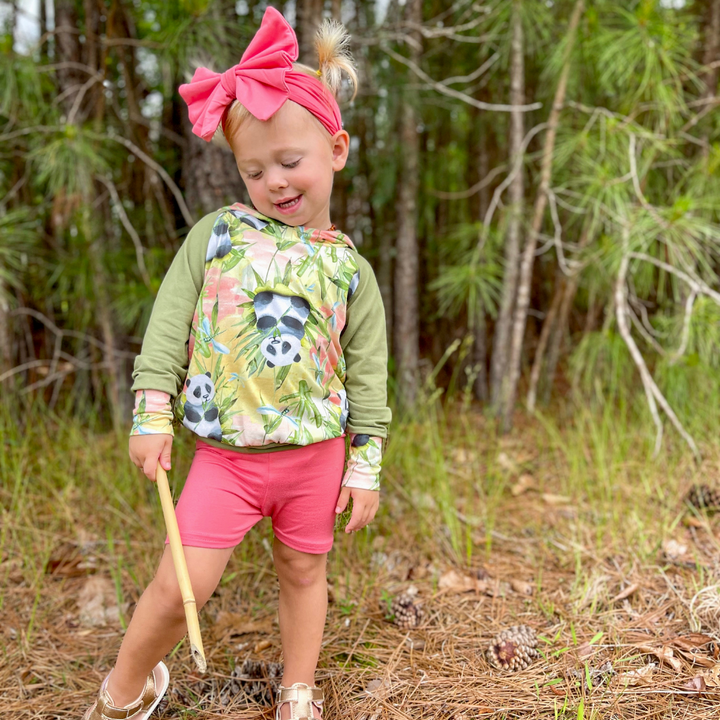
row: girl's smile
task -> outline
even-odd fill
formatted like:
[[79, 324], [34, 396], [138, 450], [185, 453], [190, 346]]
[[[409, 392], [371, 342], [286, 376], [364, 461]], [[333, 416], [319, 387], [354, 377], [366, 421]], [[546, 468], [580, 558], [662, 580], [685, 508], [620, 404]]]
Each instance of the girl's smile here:
[[279, 212], [287, 215], [291, 215], [299, 210], [302, 199], [301, 194], [299, 196], [285, 200], [275, 203], [275, 205]]

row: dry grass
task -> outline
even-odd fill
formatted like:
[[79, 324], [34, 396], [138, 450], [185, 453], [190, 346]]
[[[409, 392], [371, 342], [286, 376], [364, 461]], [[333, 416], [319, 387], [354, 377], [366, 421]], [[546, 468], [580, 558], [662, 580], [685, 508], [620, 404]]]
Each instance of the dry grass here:
[[[381, 515], [370, 534], [350, 537], [338, 533], [329, 566], [331, 602], [318, 679], [327, 692], [326, 718], [388, 719], [413, 718], [712, 718], [717, 712], [720, 689], [719, 639], [720, 597], [716, 562], [720, 524], [713, 516], [689, 511], [679, 499], [693, 481], [712, 482], [717, 456], [697, 470], [680, 451], [657, 464], [645, 460], [643, 440], [618, 445], [581, 422], [561, 432], [530, 422], [499, 442], [480, 417], [465, 415], [434, 444], [437, 427], [416, 425], [397, 433], [388, 460], [385, 500]], [[39, 427], [34, 439], [46, 452], [30, 452], [29, 439], [7, 432], [0, 457], [2, 518], [0, 533], [0, 716], [17, 719], [80, 718], [114, 659], [132, 606], [151, 576], [163, 537], [159, 505], [152, 490], [125, 461], [125, 450], [113, 436], [86, 436], [81, 429], [48, 423]], [[271, 718], [271, 710], [248, 697], [249, 683], [232, 682], [232, 669], [248, 658], [274, 663], [281, 660], [276, 614], [277, 587], [268, 550], [269, 529], [265, 523], [234, 554], [223, 582], [200, 617], [210, 670], [203, 678], [196, 675], [184, 643], [168, 659], [172, 690], [158, 718]], [[484, 651], [500, 630], [521, 623], [537, 630], [543, 657], [514, 675], [491, 668]], [[403, 632], [386, 619], [387, 598], [413, 585], [425, 611], [420, 627]], [[189, 443], [179, 440], [172, 477], [181, 477], [189, 462]], [[473, 579], [474, 592], [447, 586], [448, 570]]]

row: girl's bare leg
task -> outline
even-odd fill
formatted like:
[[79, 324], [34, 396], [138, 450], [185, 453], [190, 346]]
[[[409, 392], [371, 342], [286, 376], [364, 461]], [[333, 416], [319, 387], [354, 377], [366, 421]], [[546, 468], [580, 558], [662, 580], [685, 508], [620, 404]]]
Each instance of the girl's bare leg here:
[[[115, 667], [109, 679], [107, 689], [115, 705], [123, 707], [132, 703], [141, 693], [148, 675], [157, 664], [182, 638], [187, 630], [183, 603], [173, 564], [169, 546], [166, 546], [155, 577], [140, 598], [121, 646]], [[212, 549], [184, 547], [188, 569], [198, 609], [204, 605], [215, 590], [234, 548]]]
[[[284, 661], [283, 685], [288, 687], [294, 683], [305, 683], [311, 686], [315, 685], [315, 672], [319, 656], [327, 610], [326, 554], [316, 555], [296, 551], [275, 538], [273, 550], [274, 561], [280, 584], [279, 605], [279, 619]], [[286, 704], [281, 707], [282, 718], [290, 718], [290, 705]]]

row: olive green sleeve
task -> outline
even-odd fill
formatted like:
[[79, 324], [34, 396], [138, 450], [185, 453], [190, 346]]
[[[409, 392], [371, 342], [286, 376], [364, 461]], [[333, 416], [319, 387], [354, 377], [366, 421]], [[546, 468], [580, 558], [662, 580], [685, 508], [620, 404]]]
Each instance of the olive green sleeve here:
[[191, 230], [175, 257], [159, 289], [144, 338], [140, 355], [135, 358], [132, 391], [153, 390], [165, 392], [174, 398], [179, 394], [186, 376], [189, 359], [188, 346], [193, 317], [204, 280], [206, 252], [213, 225], [218, 212], [216, 211], [203, 217]]
[[345, 386], [349, 407], [347, 430], [351, 433], [382, 438], [387, 438], [387, 429], [391, 419], [391, 411], [387, 404], [387, 362], [388, 358], [384, 307], [377, 282], [371, 266], [359, 253], [356, 257], [360, 274], [358, 287], [351, 297], [347, 309], [347, 321], [340, 340], [346, 363], [346, 375]]

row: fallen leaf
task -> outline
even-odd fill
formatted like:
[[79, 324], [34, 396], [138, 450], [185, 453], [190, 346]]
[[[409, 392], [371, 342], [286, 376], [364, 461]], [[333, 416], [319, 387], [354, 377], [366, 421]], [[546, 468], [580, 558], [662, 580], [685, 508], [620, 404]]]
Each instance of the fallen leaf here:
[[77, 603], [79, 610], [79, 624], [85, 627], [96, 627], [118, 623], [121, 609], [117, 606], [115, 587], [109, 578], [98, 576], [90, 576], [79, 592], [77, 598]]
[[261, 640], [255, 644], [254, 649], [254, 653], [258, 653], [271, 647], [272, 645], [271, 641], [267, 640]]
[[441, 576], [438, 582], [438, 588], [449, 593], [484, 592], [487, 590], [487, 581], [461, 574], [454, 570], [449, 570]]
[[254, 633], [266, 633], [272, 631], [272, 620], [266, 619], [261, 621], [253, 620], [244, 614], [225, 611], [219, 612], [215, 623], [213, 627], [213, 631], [218, 638], [228, 638], [245, 634]]
[[707, 686], [705, 680], [702, 676], [695, 676], [682, 685], [683, 689], [693, 691], [699, 693], [705, 691]]
[[576, 648], [576, 653], [579, 659], [583, 659], [588, 658], [596, 654], [600, 649], [593, 645], [588, 642], [584, 642]]
[[383, 679], [375, 678], [370, 680], [367, 684], [365, 688], [365, 692], [369, 694], [375, 693], [383, 684]]
[[670, 640], [669, 643], [678, 648], [692, 653], [696, 652], [706, 646], [709, 651], [714, 644], [714, 640], [710, 636], [700, 633], [691, 633], [682, 636], [678, 636]]
[[619, 674], [617, 679], [620, 683], [626, 686], [632, 686], [643, 683], [647, 683], [650, 679], [657, 667], [657, 663], [653, 662], [641, 668], [623, 673]]
[[634, 583], [629, 586], [613, 597], [610, 601], [612, 603], [626, 599], [635, 593], [640, 587], [639, 583]]
[[714, 687], [720, 687], [720, 664], [717, 664], [710, 670], [703, 671], [701, 674], [706, 682], [707, 686]]
[[515, 484], [511, 487], [511, 494], [515, 497], [517, 497], [536, 486], [535, 478], [530, 473], [522, 473]]
[[672, 648], [665, 646], [660, 648], [646, 645], [638, 645], [638, 649], [642, 651], [656, 656], [661, 661], [669, 665], [676, 671], [680, 671], [682, 668], [682, 663], [674, 654]]
[[529, 596], [533, 594], [534, 590], [534, 584], [520, 580], [515, 579], [511, 579], [510, 584], [511, 588], [516, 592], [523, 595]]
[[54, 548], [45, 566], [45, 572], [52, 575], [60, 577], [78, 577], [96, 572], [96, 558], [85, 558], [77, 545], [70, 542], [63, 542]]

